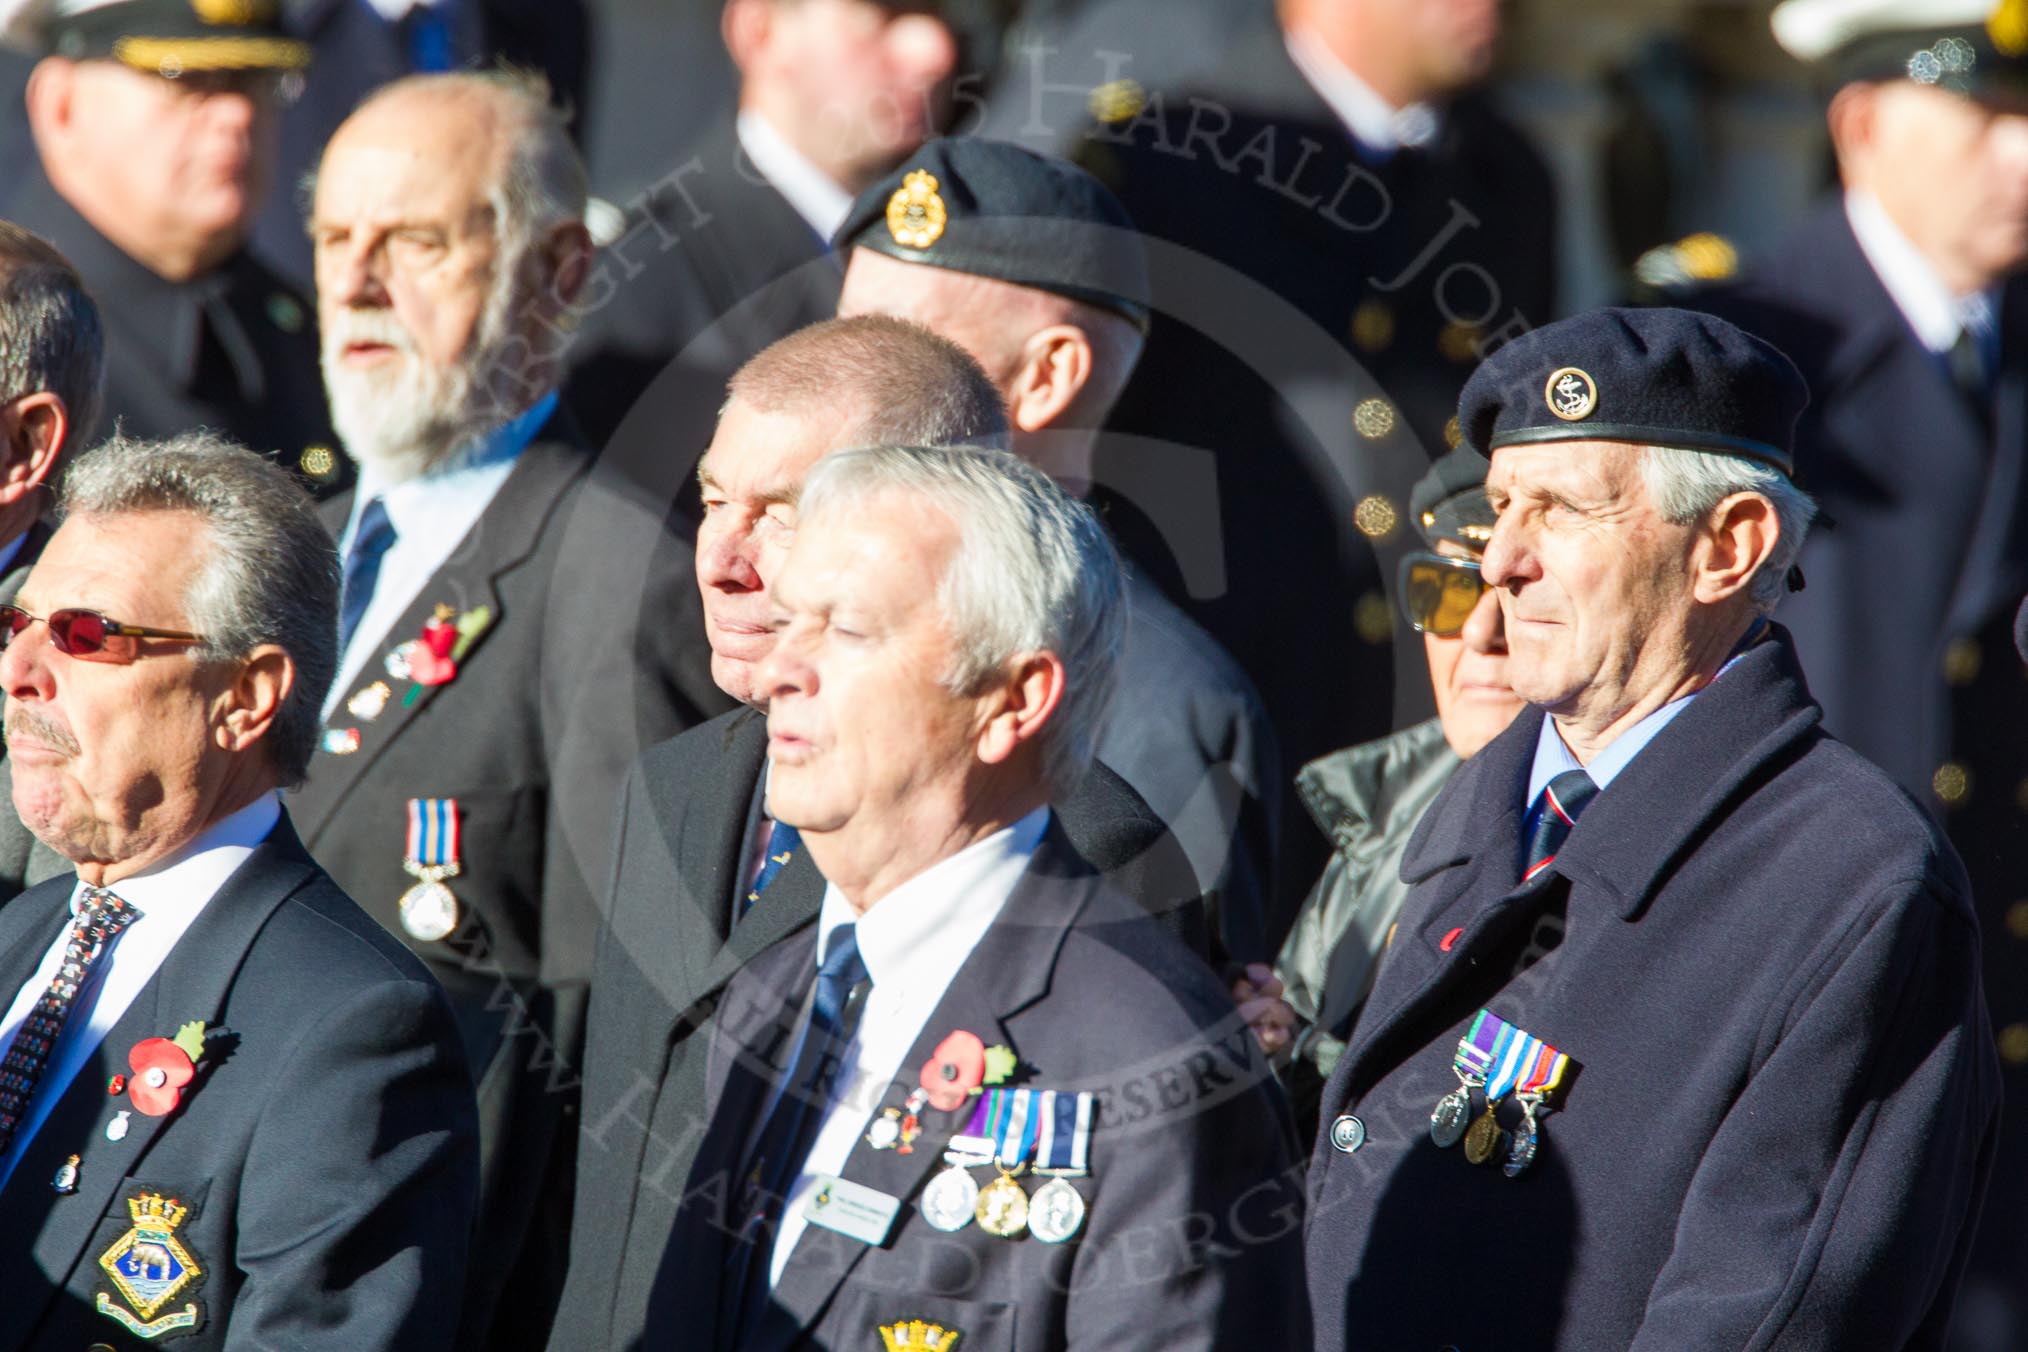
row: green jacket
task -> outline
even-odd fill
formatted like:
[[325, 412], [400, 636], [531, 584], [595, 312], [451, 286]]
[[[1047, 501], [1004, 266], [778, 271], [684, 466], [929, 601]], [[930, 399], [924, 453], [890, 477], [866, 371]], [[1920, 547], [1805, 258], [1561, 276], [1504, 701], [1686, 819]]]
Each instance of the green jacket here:
[[1438, 720], [1432, 719], [1386, 737], [1327, 755], [1306, 765], [1296, 778], [1298, 793], [1334, 848], [1323, 872], [1305, 900], [1276, 962], [1288, 1001], [1305, 1025], [1295, 1053], [1327, 1078], [1344, 1048], [1341, 1037], [1371, 988], [1378, 961], [1409, 889], [1399, 876], [1400, 861], [1413, 829], [1461, 762], [1446, 743]]

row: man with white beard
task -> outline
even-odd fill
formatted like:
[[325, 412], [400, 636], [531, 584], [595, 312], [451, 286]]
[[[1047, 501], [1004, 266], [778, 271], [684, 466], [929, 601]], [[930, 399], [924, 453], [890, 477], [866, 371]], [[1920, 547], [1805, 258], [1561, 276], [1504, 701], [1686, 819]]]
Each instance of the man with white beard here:
[[502, 1349], [543, 1345], [565, 1262], [582, 1015], [616, 790], [638, 751], [728, 707], [711, 681], [687, 543], [668, 534], [669, 503], [622, 491], [556, 407], [564, 314], [590, 268], [583, 169], [541, 87], [517, 76], [464, 73], [403, 79], [370, 98], [332, 137], [318, 174], [311, 211], [325, 375], [335, 424], [361, 475], [355, 492], [328, 505], [344, 565], [339, 675], [325, 704], [321, 748], [292, 812], [311, 851], [365, 907], [428, 961], [457, 1009], [479, 1090], [483, 1155], [480, 1225], [490, 1254], [468, 1281], [462, 1345]]

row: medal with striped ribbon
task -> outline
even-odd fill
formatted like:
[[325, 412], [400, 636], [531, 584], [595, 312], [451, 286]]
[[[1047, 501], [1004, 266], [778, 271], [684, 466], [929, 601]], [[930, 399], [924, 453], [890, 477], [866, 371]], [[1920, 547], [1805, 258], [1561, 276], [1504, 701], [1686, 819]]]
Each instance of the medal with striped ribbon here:
[[1470, 1116], [1472, 1091], [1484, 1085], [1494, 1054], [1494, 1044], [1503, 1022], [1482, 1008], [1475, 1017], [1468, 1031], [1459, 1041], [1453, 1057], [1453, 1068], [1460, 1086], [1440, 1099], [1430, 1117], [1430, 1137], [1439, 1148], [1453, 1147], [1464, 1137]]
[[398, 909], [404, 930], [419, 941], [434, 942], [448, 938], [458, 927], [460, 908], [456, 897], [443, 881], [461, 873], [458, 805], [455, 799], [412, 799], [408, 801], [407, 857], [403, 869], [418, 880], [399, 900]]
[[1514, 1049], [1518, 1040], [1526, 1036], [1518, 1029], [1482, 1009], [1481, 1013], [1490, 1027], [1491, 1056], [1483, 1085], [1485, 1108], [1471, 1123], [1464, 1135], [1464, 1154], [1474, 1165], [1486, 1163], [1498, 1148], [1504, 1135], [1497, 1122], [1497, 1108], [1512, 1086], [1518, 1069], [1514, 1061]]
[[1541, 1129], [1537, 1116], [1561, 1087], [1571, 1062], [1571, 1057], [1537, 1039], [1531, 1039], [1535, 1044], [1535, 1051], [1521, 1078], [1517, 1095], [1523, 1114], [1523, 1122], [1515, 1135], [1502, 1171], [1510, 1178], [1517, 1177], [1532, 1165], [1540, 1147]]

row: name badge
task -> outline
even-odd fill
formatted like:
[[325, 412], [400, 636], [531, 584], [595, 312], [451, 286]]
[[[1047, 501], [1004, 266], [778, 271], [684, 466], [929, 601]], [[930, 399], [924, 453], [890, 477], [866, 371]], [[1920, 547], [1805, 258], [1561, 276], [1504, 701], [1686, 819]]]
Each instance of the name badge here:
[[886, 1241], [901, 1206], [900, 1199], [842, 1178], [824, 1176], [805, 1209], [805, 1220], [871, 1246], [880, 1246]]

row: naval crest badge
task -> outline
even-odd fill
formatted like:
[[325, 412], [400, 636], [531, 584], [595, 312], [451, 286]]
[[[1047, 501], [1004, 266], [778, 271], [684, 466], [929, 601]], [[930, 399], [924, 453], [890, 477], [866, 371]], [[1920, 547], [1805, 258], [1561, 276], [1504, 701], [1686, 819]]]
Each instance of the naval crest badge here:
[[884, 1352], [955, 1352], [963, 1332], [954, 1328], [947, 1329], [940, 1324], [919, 1319], [909, 1319], [878, 1327]]
[[[141, 1339], [153, 1340], [169, 1334], [194, 1332], [203, 1323], [203, 1306], [193, 1298], [205, 1279], [205, 1267], [176, 1231], [189, 1218], [189, 1208], [177, 1200], [143, 1188], [126, 1198], [132, 1224], [97, 1260], [114, 1290], [96, 1292], [95, 1309]], [[182, 1308], [160, 1313], [181, 1297]]]
[[1587, 417], [1597, 408], [1598, 390], [1591, 376], [1580, 368], [1564, 367], [1552, 373], [1545, 384], [1545, 399], [1549, 409], [1556, 417], [1565, 421], [1578, 421]]
[[939, 180], [925, 170], [915, 170], [904, 177], [902, 186], [891, 195], [886, 212], [886, 222], [891, 235], [899, 244], [916, 249], [927, 249], [944, 234], [948, 218], [946, 205], [938, 193]]

